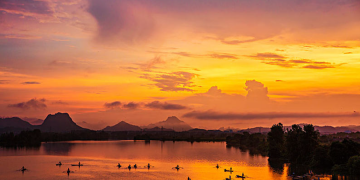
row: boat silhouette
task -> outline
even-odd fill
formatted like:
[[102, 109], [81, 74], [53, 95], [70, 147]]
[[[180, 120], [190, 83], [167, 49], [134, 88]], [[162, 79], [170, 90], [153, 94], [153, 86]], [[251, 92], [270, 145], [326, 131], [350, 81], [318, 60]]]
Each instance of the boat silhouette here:
[[71, 164], [71, 166], [79, 166], [79, 167], [84, 165], [79, 162], [78, 164]]

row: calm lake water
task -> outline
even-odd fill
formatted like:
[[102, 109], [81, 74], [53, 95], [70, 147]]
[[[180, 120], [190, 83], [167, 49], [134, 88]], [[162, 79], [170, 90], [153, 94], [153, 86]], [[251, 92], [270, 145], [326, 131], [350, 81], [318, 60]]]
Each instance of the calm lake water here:
[[[252, 156], [247, 152], [243, 152], [238, 149], [232, 148], [226, 148], [226, 142], [202, 142], [198, 143], [182, 142], [170, 142], [152, 141], [148, 144], [143, 141], [73, 141], [69, 142], [43, 143], [40, 148], [32, 149], [8, 149], [0, 148], [0, 179], [112, 179], [148, 179], [185, 180], [189, 177], [193, 180], [207, 179], [222, 180], [231, 176], [232, 178], [243, 173], [253, 180], [280, 180], [291, 179], [287, 177], [287, 165], [279, 169], [270, 167], [266, 157], [260, 156]], [[80, 162], [85, 165], [79, 168], [70, 165]], [[130, 164], [132, 165], [137, 164], [137, 169], [132, 168], [130, 171], [126, 168]], [[231, 174], [223, 170], [231, 167], [235, 171]], [[18, 170], [23, 166], [29, 170], [23, 173]], [[177, 170], [173, 169], [177, 164], [184, 169]], [[64, 164], [61, 167], [54, 165], [60, 161]], [[68, 175], [65, 171], [69, 168], [73, 172]], [[148, 170], [145, 166], [149, 163], [153, 166]], [[119, 163], [124, 167], [119, 168], [115, 166]], [[220, 168], [215, 168], [216, 164], [219, 164]]]

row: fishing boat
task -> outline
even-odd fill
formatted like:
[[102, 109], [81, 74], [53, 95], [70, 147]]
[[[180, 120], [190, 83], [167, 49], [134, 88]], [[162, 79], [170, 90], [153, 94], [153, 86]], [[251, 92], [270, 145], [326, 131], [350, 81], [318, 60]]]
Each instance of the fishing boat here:
[[83, 164], [71, 164], [71, 166], [83, 166]]
[[84, 165], [79, 162], [78, 164], [71, 164], [71, 166], [79, 166], [79, 167]]
[[231, 172], [229, 173], [233, 172], [232, 168], [228, 169], [230, 170], [224, 169], [224, 172]]
[[241, 176], [240, 175], [236, 175], [236, 178], [244, 178], [242, 179], [246, 178], [244, 174], [243, 172]]

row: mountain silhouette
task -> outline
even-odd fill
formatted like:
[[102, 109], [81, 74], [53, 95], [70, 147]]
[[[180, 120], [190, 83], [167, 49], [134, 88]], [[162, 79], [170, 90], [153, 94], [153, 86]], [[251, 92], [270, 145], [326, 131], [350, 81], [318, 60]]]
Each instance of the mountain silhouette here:
[[21, 119], [17, 117], [13, 117], [11, 118], [3, 118], [5, 119], [0, 118], [0, 128], [6, 128], [10, 127], [15, 128], [32, 129], [33, 127], [30, 123]]
[[85, 130], [85, 129], [77, 125], [71, 118], [68, 113], [60, 113], [61, 112], [54, 114], [55, 115], [50, 114], [47, 116], [43, 123], [39, 126], [41, 131], [46, 132], [67, 132], [81, 130]]
[[142, 129], [138, 126], [132, 125], [124, 121], [122, 121], [117, 124], [113, 126], [108, 126], [103, 129], [103, 131], [141, 131]]
[[151, 128], [147, 128], [143, 129], [143, 131], [148, 132], [171, 132], [175, 131], [172, 129], [162, 128], [155, 126], [157, 127]]
[[40, 119], [39, 119], [37, 120], [36, 120], [29, 122], [33, 125], [40, 125], [45, 121]]
[[24, 130], [33, 130], [34, 128], [35, 127], [28, 122], [21, 119], [17, 117], [13, 117], [11, 118], [0, 118], [0, 134], [7, 132], [12, 132], [16, 134], [19, 133]]
[[173, 129], [175, 131], [186, 131], [192, 129], [192, 127], [183, 121], [179, 120], [176, 116], [170, 116], [172, 117], [168, 117], [167, 120], [152, 124], [150, 124], [147, 126], [144, 127], [148, 129], [149, 129], [157, 127], [168, 129]]

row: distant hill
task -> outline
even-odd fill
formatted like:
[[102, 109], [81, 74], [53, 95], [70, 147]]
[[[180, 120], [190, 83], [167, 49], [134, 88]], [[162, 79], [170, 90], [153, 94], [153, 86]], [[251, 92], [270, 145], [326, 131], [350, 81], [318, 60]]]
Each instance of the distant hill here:
[[358, 130], [348, 127], [340, 127], [324, 126], [314, 126], [316, 130], [317, 130], [322, 134], [332, 134], [340, 132], [346, 132], [348, 133], [353, 132], [357, 132]]
[[133, 125], [130, 124], [125, 122], [126, 121], [122, 121], [117, 124], [113, 126], [108, 126], [102, 130], [105, 131], [141, 131], [142, 129], [140, 127]]
[[40, 119], [39, 119], [37, 120], [36, 120], [29, 122], [33, 125], [40, 125], [45, 121]]
[[47, 116], [43, 123], [39, 126], [41, 131], [46, 132], [67, 132], [81, 130], [87, 130], [77, 125], [71, 118], [68, 113], [60, 113], [60, 112], [55, 114], [54, 115], [50, 114]]
[[352, 125], [348, 125], [350, 126], [340, 126], [342, 127], [352, 129], [356, 132], [356, 131], [360, 131], [360, 126]]
[[24, 130], [32, 130], [35, 128], [31, 124], [26, 121], [23, 120], [17, 117], [13, 117], [11, 118], [0, 118], [0, 134], [3, 133], [8, 132], [12, 132], [16, 134], [19, 133]]
[[179, 120], [176, 116], [170, 116], [172, 117], [168, 117], [167, 120], [152, 124], [148, 124], [150, 125], [143, 127], [149, 129], [156, 127], [164, 128], [169, 129], [173, 129], [175, 131], [186, 131], [192, 129], [192, 127], [184, 122], [184, 121]]
[[15, 128], [30, 129], [34, 128], [33, 127], [30, 123], [23, 120], [17, 117], [14, 117], [10, 118], [3, 118], [5, 119], [0, 118], [0, 128], [6, 128], [10, 127]]
[[153, 127], [155, 128], [147, 128], [143, 129], [143, 131], [150, 132], [160, 132], [158, 131], [166, 132], [170, 132], [175, 130], [171, 129], [157, 127]]
[[21, 119], [28, 122], [32, 125], [41, 125], [43, 122], [43, 120], [37, 118], [33, 118], [23, 117]]

